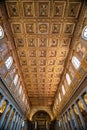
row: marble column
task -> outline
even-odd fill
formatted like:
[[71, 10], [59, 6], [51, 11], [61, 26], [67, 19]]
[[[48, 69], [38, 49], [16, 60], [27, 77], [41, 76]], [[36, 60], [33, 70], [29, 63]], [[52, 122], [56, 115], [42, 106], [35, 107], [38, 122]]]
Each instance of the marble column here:
[[7, 112], [10, 105], [11, 104], [7, 103], [6, 107], [0, 120], [0, 129], [3, 123]]
[[71, 108], [73, 119], [74, 117], [74, 121], [76, 125], [77, 130], [79, 130], [79, 127], [78, 122], [76, 118], [75, 112], [74, 112], [73, 108]]
[[0, 102], [0, 108], [5, 100], [5, 97], [2, 97], [1, 101]]
[[71, 116], [68, 110], [67, 112], [68, 116], [70, 119], [70, 123], [72, 130], [74, 130], [73, 124], [72, 121]]
[[[56, 121], [56, 127], [55, 130], [59, 130], [59, 121], [58, 120]], [[47, 128], [48, 128], [48, 127]], [[48, 130], [48, 129], [47, 129]]]
[[12, 130], [13, 125], [16, 115], [16, 111], [14, 110], [15, 111], [14, 114], [14, 115], [11, 122], [10, 129], [11, 130]]
[[70, 128], [68, 118], [67, 113], [65, 113], [65, 115], [67, 126], [68, 130], [70, 130]]
[[83, 98], [84, 97], [80, 97], [80, 99], [85, 109], [85, 110], [87, 114], [87, 106]]
[[75, 105], [79, 114], [80, 119], [83, 127], [85, 129], [83, 130], [87, 130], [87, 127], [82, 115], [82, 114], [79, 108], [78, 103], [75, 104]]
[[66, 130], [67, 130], [66, 123], [64, 116], [63, 114], [62, 118], [63, 116], [64, 128]]
[[37, 129], [37, 121], [35, 121], [35, 129]]
[[5, 130], [7, 129], [9, 121], [11, 117], [11, 115], [13, 111], [13, 107], [12, 107], [9, 113], [5, 126]]
[[64, 124], [62, 116], [61, 118], [61, 122], [62, 130], [64, 130]]
[[22, 129], [21, 128], [22, 123], [22, 119], [21, 117], [19, 125], [19, 129], [18, 130]]
[[13, 130], [16, 130], [16, 128], [18, 120], [18, 112], [17, 114], [14, 126]]
[[18, 121], [16, 129], [18, 130], [20, 121], [20, 114], [18, 117]]

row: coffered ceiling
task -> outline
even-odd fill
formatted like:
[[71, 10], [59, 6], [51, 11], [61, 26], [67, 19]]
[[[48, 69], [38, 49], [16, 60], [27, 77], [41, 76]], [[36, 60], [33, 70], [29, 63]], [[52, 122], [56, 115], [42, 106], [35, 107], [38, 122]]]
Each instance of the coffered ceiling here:
[[57, 90], [59, 84], [64, 70], [65, 62], [70, 51], [73, 38], [74, 31], [77, 23], [79, 14], [81, 9], [81, 2], [78, 0], [70, 0], [70, 2], [65, 0], [34, 0], [6, 0], [5, 4], [8, 16], [8, 20], [10, 24], [13, 36], [15, 42], [15, 46], [19, 60], [20, 64], [20, 68], [22, 72], [25, 86], [27, 89], [28, 94], [31, 105], [36, 106], [46, 106], [50, 107], [52, 104], [54, 100], [55, 94]]

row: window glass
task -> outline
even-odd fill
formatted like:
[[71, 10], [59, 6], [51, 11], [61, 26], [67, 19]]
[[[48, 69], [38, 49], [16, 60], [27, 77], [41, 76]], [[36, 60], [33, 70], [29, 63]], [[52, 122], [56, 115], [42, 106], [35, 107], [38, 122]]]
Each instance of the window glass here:
[[16, 74], [13, 81], [14, 81], [15, 87], [17, 85], [18, 79], [18, 74]]
[[82, 38], [86, 40], [87, 40], [87, 26], [85, 26], [82, 32]]
[[78, 69], [80, 67], [81, 63], [78, 59], [77, 57], [73, 56], [72, 59], [72, 64], [74, 65], [75, 69]]
[[63, 84], [62, 86], [62, 92], [64, 96], [65, 94], [65, 88]]
[[6, 68], [9, 69], [10, 69], [11, 66], [13, 62], [13, 60], [12, 56], [9, 56], [7, 60], [5, 62]]
[[59, 92], [59, 100], [61, 103], [61, 96]]
[[66, 73], [66, 79], [69, 86], [71, 83], [71, 79], [68, 73]]

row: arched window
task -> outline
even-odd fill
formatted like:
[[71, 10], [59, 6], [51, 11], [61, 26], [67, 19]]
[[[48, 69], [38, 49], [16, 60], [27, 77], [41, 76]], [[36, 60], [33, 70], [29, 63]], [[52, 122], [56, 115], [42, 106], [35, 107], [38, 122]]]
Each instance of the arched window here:
[[83, 29], [82, 34], [82, 38], [86, 40], [87, 40], [87, 27], [86, 25]]
[[9, 56], [7, 60], [5, 62], [6, 68], [9, 69], [10, 69], [11, 66], [13, 62], [13, 60], [12, 56]]
[[15, 87], [17, 85], [18, 79], [18, 74], [16, 74], [13, 81], [14, 81]]
[[66, 73], [66, 79], [69, 86], [71, 83], [71, 79], [68, 73]]
[[65, 94], [65, 88], [63, 84], [62, 86], [62, 92], [64, 96]]
[[2, 27], [0, 25], [0, 38], [1, 40], [4, 36], [4, 32]]
[[61, 103], [61, 96], [59, 92], [59, 100]]
[[81, 63], [77, 57], [75, 56], [73, 56], [72, 59], [72, 63], [75, 68], [75, 69], [79, 69], [79, 68], [81, 64]]

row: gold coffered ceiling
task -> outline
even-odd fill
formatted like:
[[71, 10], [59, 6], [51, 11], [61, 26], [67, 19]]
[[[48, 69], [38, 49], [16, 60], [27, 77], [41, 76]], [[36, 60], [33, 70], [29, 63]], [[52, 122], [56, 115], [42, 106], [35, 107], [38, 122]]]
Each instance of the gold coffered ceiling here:
[[24, 82], [27, 89], [29, 98], [32, 105], [47, 106], [51, 106], [57, 90], [59, 82], [60, 82], [62, 73], [64, 69], [64, 64], [67, 57], [68, 52], [69, 52], [73, 35], [80, 11], [81, 7], [81, 2], [71, 1], [53, 0], [11, 0], [7, 0], [5, 4], [6, 4], [6, 7], [8, 15], [8, 19], [10, 23], [15, 43], [15, 45], [17, 52], [20, 64], [20, 68], [22, 72], [24, 78]]

